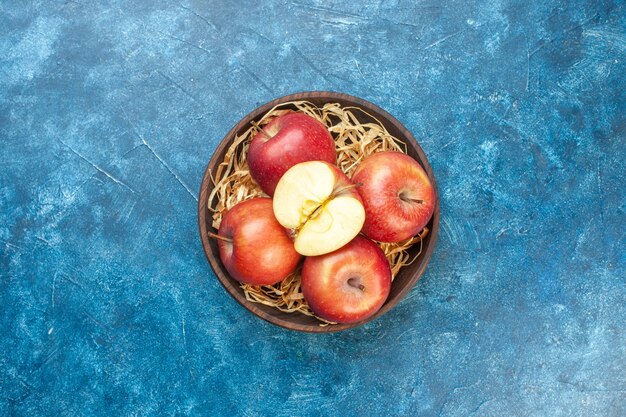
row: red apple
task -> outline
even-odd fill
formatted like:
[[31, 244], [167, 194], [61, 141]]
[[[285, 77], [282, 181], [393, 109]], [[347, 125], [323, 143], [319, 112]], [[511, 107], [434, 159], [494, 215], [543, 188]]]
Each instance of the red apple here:
[[297, 163], [315, 160], [325, 161], [332, 164], [336, 164], [336, 156], [335, 143], [325, 125], [304, 113], [291, 112], [275, 118], [258, 132], [251, 141], [248, 152], [247, 159], [251, 176], [266, 194], [273, 196], [277, 183], [285, 172]]
[[364, 320], [376, 313], [384, 303], [389, 294], [391, 286], [391, 272], [389, 264], [382, 251], [375, 243], [362, 236], [358, 236], [349, 243], [336, 251], [323, 255], [306, 258], [303, 264], [301, 284], [303, 295], [310, 307], [318, 316], [330, 321], [341, 323], [351, 323]]
[[399, 242], [415, 236], [427, 225], [434, 211], [435, 199], [435, 192], [427, 174], [418, 162], [404, 153], [386, 151], [373, 154], [365, 158], [357, 167], [353, 175], [352, 179], [355, 184], [359, 184], [359, 191], [364, 204], [366, 216], [362, 232], [373, 240], [385, 242]]
[[273, 207], [276, 218], [281, 225], [294, 231], [294, 245], [297, 252], [306, 256], [315, 256], [331, 252], [350, 242], [360, 231], [365, 220], [365, 212], [358, 192], [350, 180], [337, 166], [321, 161], [308, 161], [294, 165], [281, 178], [276, 188], [273, 200]]
[[218, 240], [220, 259], [231, 276], [238, 281], [254, 285], [270, 285], [280, 281], [295, 270], [301, 258], [294, 248], [293, 242], [286, 231], [274, 217], [271, 198], [255, 198], [237, 204], [224, 215], [217, 234], [210, 235]]

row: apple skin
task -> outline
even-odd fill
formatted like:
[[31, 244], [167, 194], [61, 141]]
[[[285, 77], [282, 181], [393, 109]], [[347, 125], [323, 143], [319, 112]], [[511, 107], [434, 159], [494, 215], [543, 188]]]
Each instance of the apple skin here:
[[271, 198], [255, 198], [238, 203], [223, 216], [218, 233], [222, 238], [231, 239], [231, 242], [217, 238], [220, 257], [226, 269], [233, 278], [241, 282], [256, 285], [270, 285], [280, 281], [295, 270], [301, 258], [294, 248], [293, 242], [286, 231], [274, 217]]
[[359, 191], [364, 204], [366, 217], [362, 233], [374, 240], [384, 242], [401, 242], [418, 234], [428, 223], [434, 211], [435, 199], [435, 192], [427, 174], [418, 162], [409, 156], [399, 152], [386, 151], [373, 154], [364, 159], [357, 167], [352, 177], [353, 182], [359, 184]]
[[361, 321], [370, 317], [380, 309], [388, 297], [391, 287], [391, 272], [389, 264], [380, 247], [370, 240], [362, 236], [358, 236], [349, 243], [336, 251], [323, 255], [305, 258], [303, 265], [301, 285], [304, 297], [312, 310], [319, 316], [329, 321], [341, 323], [352, 323]]
[[[250, 174], [266, 194], [273, 196], [277, 183], [285, 172], [291, 167], [297, 163], [314, 160], [325, 161], [332, 164], [336, 164], [336, 154], [335, 143], [325, 125], [304, 113], [290, 112], [275, 118], [253, 137], [248, 150], [247, 158]], [[272, 135], [270, 139], [267, 134]]]

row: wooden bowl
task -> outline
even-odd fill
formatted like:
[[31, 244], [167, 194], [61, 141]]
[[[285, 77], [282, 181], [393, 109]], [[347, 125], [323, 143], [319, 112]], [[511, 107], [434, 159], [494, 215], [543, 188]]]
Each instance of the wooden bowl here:
[[[439, 226], [439, 198], [433, 171], [422, 149], [408, 130], [390, 114], [373, 104], [362, 99], [345, 94], [332, 92], [304, 92], [289, 95], [276, 99], [259, 107], [246, 116], [226, 134], [215, 151], [206, 169], [202, 182], [199, 197], [199, 230], [204, 251], [215, 274], [228, 293], [243, 306], [257, 316], [274, 324], [288, 329], [307, 332], [323, 333], [340, 331], [361, 325], [384, 314], [397, 304], [411, 289], [422, 275], [429, 261], [436, 242]], [[219, 257], [218, 247], [215, 239], [209, 239], [208, 234], [212, 229], [211, 224], [212, 218], [208, 208], [208, 197], [213, 187], [211, 175], [215, 176], [218, 165], [222, 162], [230, 144], [236, 135], [240, 135], [248, 129], [252, 121], [257, 121], [274, 106], [287, 101], [306, 100], [320, 107], [327, 103], [339, 103], [342, 107], [353, 106], [363, 109], [381, 122], [390, 134], [406, 143], [407, 153], [421, 164], [427, 173], [435, 189], [435, 210], [428, 227], [430, 231], [423, 241], [422, 252], [413, 263], [402, 268], [393, 281], [390, 295], [380, 310], [367, 320], [357, 323], [320, 326], [321, 322], [315, 318], [299, 313], [285, 313], [275, 308], [247, 301], [239, 283], [229, 275]], [[419, 249], [419, 245], [414, 245], [409, 251], [413, 256]], [[364, 118], [361, 122], [371, 121]]]

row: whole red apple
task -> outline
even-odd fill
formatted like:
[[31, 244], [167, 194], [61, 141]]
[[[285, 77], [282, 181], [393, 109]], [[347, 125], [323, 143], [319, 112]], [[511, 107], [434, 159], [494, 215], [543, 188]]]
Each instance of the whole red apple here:
[[330, 321], [341, 323], [351, 323], [365, 320], [377, 312], [384, 303], [389, 294], [391, 286], [391, 272], [389, 264], [382, 251], [375, 243], [362, 236], [358, 236], [349, 243], [336, 251], [323, 255], [305, 258], [302, 271], [302, 289], [303, 295], [310, 307], [318, 316]]
[[237, 204], [224, 215], [217, 235], [211, 234], [218, 242], [220, 258], [226, 269], [233, 278], [241, 282], [256, 285], [270, 285], [280, 281], [296, 269], [301, 257], [295, 250], [293, 242], [288, 235], [286, 230], [276, 220], [273, 213], [272, 200], [268, 198], [255, 198]]
[[275, 118], [258, 132], [251, 141], [248, 152], [247, 159], [251, 176], [266, 194], [273, 196], [277, 183], [285, 172], [294, 165], [301, 162], [316, 160], [325, 161], [332, 164], [336, 164], [336, 153], [334, 141], [325, 125], [304, 113], [290, 112]]
[[366, 216], [362, 232], [373, 240], [385, 242], [399, 242], [415, 236], [427, 225], [434, 211], [435, 199], [435, 192], [427, 174], [418, 162], [404, 153], [386, 151], [373, 154], [365, 158], [357, 167], [353, 175], [352, 179], [355, 184], [360, 184], [359, 191], [364, 204]]

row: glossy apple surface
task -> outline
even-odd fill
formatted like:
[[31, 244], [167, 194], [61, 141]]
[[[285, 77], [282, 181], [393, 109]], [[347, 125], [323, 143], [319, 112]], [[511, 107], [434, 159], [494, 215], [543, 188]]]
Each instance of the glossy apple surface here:
[[273, 200], [273, 209], [277, 220], [283, 227], [294, 230], [294, 245], [297, 252], [306, 256], [315, 256], [334, 251], [352, 240], [360, 231], [365, 220], [365, 211], [358, 192], [346, 175], [334, 165], [320, 161], [308, 161], [293, 166], [281, 178], [276, 188]]
[[427, 174], [418, 162], [406, 154], [386, 151], [373, 154], [365, 158], [357, 167], [352, 177], [353, 182], [359, 185], [359, 192], [364, 203], [366, 216], [363, 229], [363, 233], [372, 239], [383, 242], [399, 242], [410, 238], [416, 235], [427, 225], [434, 211], [435, 199], [435, 193]]
[[349, 243], [336, 251], [324, 255], [306, 258], [303, 264], [302, 275], [302, 287], [303, 295], [312, 310], [319, 316], [327, 320], [340, 323], [352, 323], [364, 320], [376, 313], [384, 303], [389, 294], [391, 286], [391, 273], [389, 264], [382, 251], [374, 242], [362, 236], [358, 236]]
[[296, 269], [301, 257], [294, 249], [293, 242], [285, 230], [274, 217], [271, 198], [255, 198], [237, 204], [224, 215], [216, 237], [219, 248], [220, 259], [231, 276], [238, 281], [255, 285], [271, 285], [283, 279]]
[[277, 184], [284, 173], [293, 166], [301, 162], [316, 160], [325, 161], [332, 164], [336, 164], [336, 153], [334, 141], [325, 125], [313, 118], [303, 113], [291, 112], [275, 118], [254, 136], [249, 147], [247, 159], [251, 176], [266, 194], [273, 196]]

